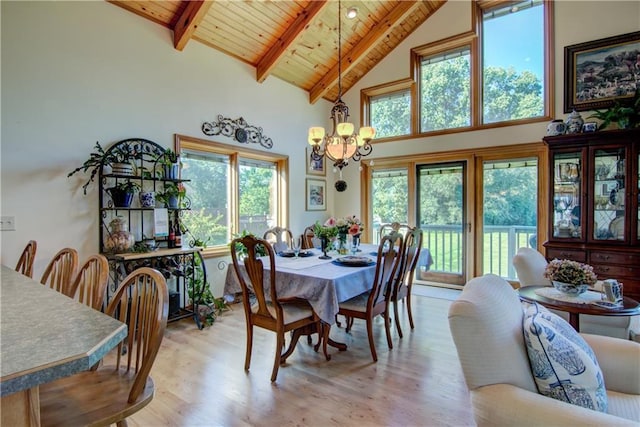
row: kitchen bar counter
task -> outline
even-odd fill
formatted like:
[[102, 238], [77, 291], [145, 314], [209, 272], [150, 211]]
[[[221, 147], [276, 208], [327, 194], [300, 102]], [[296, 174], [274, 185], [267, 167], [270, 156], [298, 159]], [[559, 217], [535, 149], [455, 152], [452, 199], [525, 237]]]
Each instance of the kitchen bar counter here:
[[12, 397], [12, 403], [18, 398], [13, 395], [28, 392], [32, 394], [27, 400], [37, 405], [37, 386], [41, 384], [87, 370], [118, 344], [127, 335], [127, 328], [125, 324], [46, 287], [34, 280], [22, 275], [7, 267], [2, 265], [0, 291], [0, 369], [1, 373], [0, 386], [4, 422], [7, 399]]

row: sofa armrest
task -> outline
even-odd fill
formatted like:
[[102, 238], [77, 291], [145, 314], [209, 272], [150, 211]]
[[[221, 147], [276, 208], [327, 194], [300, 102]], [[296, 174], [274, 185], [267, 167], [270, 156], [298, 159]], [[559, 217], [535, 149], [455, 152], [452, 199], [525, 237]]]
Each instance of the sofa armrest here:
[[616, 426], [637, 426], [636, 422], [615, 416], [559, 401], [509, 384], [495, 384], [477, 388], [470, 392], [474, 410], [474, 417], [478, 427], [491, 426], [495, 427], [500, 426], [536, 427], [541, 426], [549, 427], [556, 426], [562, 427], [573, 426], [587, 427]]
[[599, 335], [581, 334], [581, 335], [593, 350], [603, 373], [606, 389], [628, 394], [640, 395], [640, 344], [634, 341], [608, 337]]

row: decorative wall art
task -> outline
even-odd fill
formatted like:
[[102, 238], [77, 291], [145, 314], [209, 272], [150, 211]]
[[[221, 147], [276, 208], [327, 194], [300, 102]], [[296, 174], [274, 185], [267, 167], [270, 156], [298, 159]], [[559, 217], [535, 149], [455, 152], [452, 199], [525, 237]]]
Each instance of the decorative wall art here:
[[307, 174], [311, 175], [315, 175], [326, 176], [326, 157], [314, 154], [311, 146], [307, 146], [306, 148], [307, 170]]
[[218, 115], [217, 121], [208, 122], [204, 122], [202, 126], [202, 130], [204, 134], [210, 136], [222, 134], [224, 136], [231, 137], [236, 141], [240, 143], [257, 143], [268, 149], [273, 148], [273, 143], [272, 139], [262, 134], [263, 129], [254, 125], [250, 125], [241, 117], [235, 120]]
[[632, 100], [639, 85], [640, 77], [640, 31], [564, 47], [565, 63], [565, 82], [564, 111], [569, 112], [573, 110], [580, 111], [609, 108], [617, 101], [624, 102]]
[[306, 211], [322, 211], [326, 210], [326, 180], [322, 179], [308, 178], [306, 180]]

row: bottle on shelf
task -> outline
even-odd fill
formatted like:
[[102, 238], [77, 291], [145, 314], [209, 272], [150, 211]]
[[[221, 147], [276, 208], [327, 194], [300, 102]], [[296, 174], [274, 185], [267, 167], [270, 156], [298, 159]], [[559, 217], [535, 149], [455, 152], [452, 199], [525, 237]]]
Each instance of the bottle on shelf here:
[[182, 235], [181, 226], [179, 221], [177, 217], [174, 226], [175, 230], [174, 235], [175, 233], [175, 247], [178, 248], [182, 248]]
[[168, 247], [169, 248], [175, 248], [176, 246], [176, 240], [175, 229], [171, 220], [169, 222]]

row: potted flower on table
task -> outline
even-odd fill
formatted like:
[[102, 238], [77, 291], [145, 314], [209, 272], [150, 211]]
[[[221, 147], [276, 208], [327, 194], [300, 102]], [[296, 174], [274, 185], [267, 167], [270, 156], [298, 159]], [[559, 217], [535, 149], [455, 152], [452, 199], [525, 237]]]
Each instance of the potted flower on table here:
[[593, 267], [587, 264], [565, 259], [554, 259], [545, 267], [544, 277], [550, 280], [555, 288], [561, 292], [572, 296], [576, 296], [585, 292], [588, 288], [593, 286], [597, 282], [597, 277], [593, 271]]
[[338, 229], [336, 225], [336, 221], [334, 217], [330, 218], [322, 225], [317, 220], [314, 226], [314, 232], [315, 236], [321, 240], [321, 246], [323, 255], [318, 258], [322, 259], [331, 259], [331, 257], [326, 254], [329, 239], [334, 238], [338, 233]]

